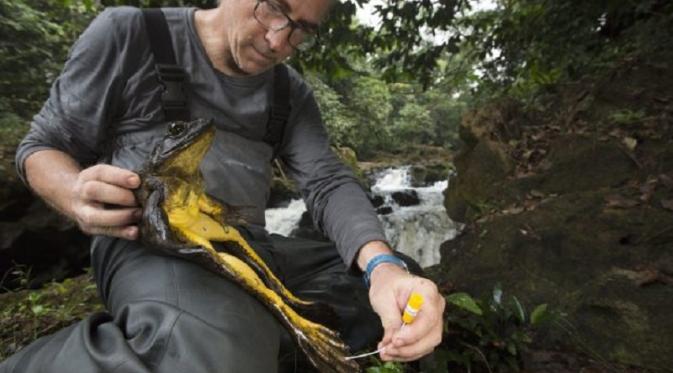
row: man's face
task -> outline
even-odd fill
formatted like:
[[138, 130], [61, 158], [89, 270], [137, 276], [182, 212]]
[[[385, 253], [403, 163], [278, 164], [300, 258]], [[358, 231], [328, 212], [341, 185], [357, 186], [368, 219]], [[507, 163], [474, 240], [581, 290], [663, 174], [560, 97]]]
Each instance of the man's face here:
[[[289, 42], [288, 37], [293, 28], [289, 27], [276, 31], [266, 27], [255, 18], [254, 12], [258, 0], [224, 0], [221, 4], [229, 22], [226, 26], [229, 49], [230, 54], [225, 62], [234, 71], [244, 75], [255, 75], [267, 70], [276, 64], [281, 62], [291, 55], [295, 50]], [[329, 9], [331, 0], [268, 0], [267, 4], [260, 4], [259, 12], [265, 7], [270, 6], [285, 13], [292, 20], [301, 24], [317, 26], [326, 15]], [[282, 21], [283, 15], [277, 18]]]

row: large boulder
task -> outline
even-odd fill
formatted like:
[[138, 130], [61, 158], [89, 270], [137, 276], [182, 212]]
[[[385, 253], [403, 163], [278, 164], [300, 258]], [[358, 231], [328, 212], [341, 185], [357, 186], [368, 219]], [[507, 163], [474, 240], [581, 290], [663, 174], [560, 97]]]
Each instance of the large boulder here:
[[61, 280], [82, 273], [84, 268], [90, 265], [89, 256], [89, 249], [90, 239], [79, 231], [75, 224], [45, 205], [40, 199], [30, 198], [24, 202], [28, 204], [21, 209], [9, 204], [3, 211], [9, 219], [3, 219], [0, 223], [0, 273], [6, 274], [5, 281], [2, 285], [6, 288], [26, 287], [35, 288], [51, 280]]
[[437, 182], [447, 180], [452, 173], [452, 163], [441, 162], [439, 163], [415, 164], [411, 166], [410, 172], [411, 180], [411, 186], [416, 187], [422, 187], [429, 186]]
[[[673, 308], [673, 132], [673, 124], [663, 111], [652, 110], [647, 118], [633, 123], [615, 123], [611, 113], [660, 107], [656, 97], [646, 102], [615, 102], [611, 91], [602, 85], [600, 90], [586, 94], [586, 87], [551, 100], [553, 112], [529, 113], [511, 102], [500, 102], [468, 115], [462, 124], [461, 135], [465, 145], [454, 161], [458, 175], [451, 179], [445, 195], [445, 206], [452, 219], [467, 223], [462, 235], [441, 245], [442, 262], [435, 272], [439, 281], [450, 281], [456, 288], [479, 296], [491, 291], [496, 283], [531, 306], [543, 303], [566, 314], [563, 328], [555, 328], [541, 340], [541, 348], [565, 347], [608, 361], [666, 371], [673, 365], [673, 320], [667, 311]], [[658, 75], [671, 77], [671, 72], [661, 70]], [[670, 86], [663, 95], [672, 98]]]
[[673, 355], [673, 319], [666, 310], [673, 308], [673, 232], [670, 228], [673, 212], [651, 205], [643, 205], [626, 209], [610, 206], [601, 190], [549, 197], [535, 209], [491, 217], [467, 229], [461, 237], [442, 245], [442, 272], [459, 288], [478, 294], [485, 294], [497, 283], [530, 305], [545, 303], [566, 313], [572, 329], [569, 334], [559, 328], [547, 342], [551, 346], [561, 342], [573, 348], [586, 348], [611, 361], [657, 368], [670, 366]]

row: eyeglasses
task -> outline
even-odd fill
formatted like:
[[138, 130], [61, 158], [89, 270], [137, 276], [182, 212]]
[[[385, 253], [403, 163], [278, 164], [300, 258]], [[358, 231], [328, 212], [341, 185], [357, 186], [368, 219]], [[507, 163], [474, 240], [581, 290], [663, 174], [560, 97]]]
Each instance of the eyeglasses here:
[[280, 5], [273, 1], [265, 0], [258, 0], [254, 9], [254, 17], [265, 29], [277, 32], [290, 27], [291, 30], [288, 36], [288, 42], [295, 50], [305, 51], [315, 45], [318, 37], [315, 26], [303, 24], [292, 19], [281, 9]]

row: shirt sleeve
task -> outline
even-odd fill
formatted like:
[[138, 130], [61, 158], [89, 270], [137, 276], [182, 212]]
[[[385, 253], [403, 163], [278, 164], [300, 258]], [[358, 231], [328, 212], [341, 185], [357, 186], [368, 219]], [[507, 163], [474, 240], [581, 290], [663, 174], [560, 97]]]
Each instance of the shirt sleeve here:
[[101, 155], [106, 136], [106, 128], [115, 114], [124, 86], [124, 82], [120, 60], [124, 54], [119, 43], [120, 33], [115, 21], [114, 11], [106, 10], [95, 19], [77, 40], [71, 49], [67, 60], [61, 73], [51, 86], [49, 97], [38, 114], [34, 116], [29, 131], [17, 149], [16, 156], [16, 165], [19, 176], [26, 183], [24, 164], [25, 159], [35, 152], [45, 149], [57, 149], [69, 154], [83, 166], [95, 163]]
[[293, 93], [292, 110], [285, 133], [280, 154], [290, 174], [297, 182], [308, 209], [316, 226], [320, 230], [336, 243], [337, 248], [347, 267], [351, 269], [359, 249], [368, 242], [375, 240], [386, 241], [384, 231], [372, 205], [364, 190], [350, 168], [343, 164], [331, 149], [329, 139], [322, 120], [320, 112], [312, 91], [303, 82], [292, 87], [300, 92]]

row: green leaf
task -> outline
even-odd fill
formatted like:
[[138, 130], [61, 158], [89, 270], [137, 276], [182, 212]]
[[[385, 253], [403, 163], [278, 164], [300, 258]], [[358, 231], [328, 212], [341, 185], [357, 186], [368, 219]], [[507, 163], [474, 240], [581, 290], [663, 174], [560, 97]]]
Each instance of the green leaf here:
[[512, 296], [512, 304], [514, 309], [514, 313], [521, 323], [525, 322], [526, 315], [523, 307], [516, 296]]
[[507, 345], [507, 350], [511, 355], [516, 356], [517, 354], [517, 349], [516, 345], [512, 342], [508, 342]]
[[446, 301], [460, 308], [473, 313], [477, 315], [482, 315], [483, 311], [476, 302], [470, 295], [466, 293], [461, 292], [451, 294], [446, 297]]
[[539, 305], [533, 310], [531, 314], [530, 321], [532, 325], [536, 325], [544, 321], [548, 318], [549, 314], [548, 315], [547, 309], [548, 305], [545, 303], [546, 304], [541, 304]]
[[35, 304], [40, 301], [41, 297], [42, 299], [42, 294], [35, 292], [29, 294], [28, 299], [31, 304]]
[[403, 367], [400, 363], [394, 362], [387, 362], [383, 365], [366, 368], [366, 373], [404, 373]]
[[39, 304], [31, 307], [31, 312], [36, 316], [40, 316], [46, 313], [46, 309], [43, 305], [39, 305]]

